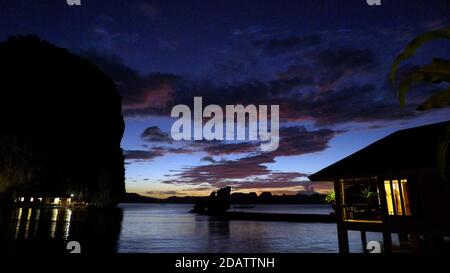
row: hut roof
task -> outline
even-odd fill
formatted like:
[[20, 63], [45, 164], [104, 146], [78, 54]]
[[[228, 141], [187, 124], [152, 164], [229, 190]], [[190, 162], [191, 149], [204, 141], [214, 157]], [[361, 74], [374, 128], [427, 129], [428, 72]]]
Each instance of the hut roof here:
[[[450, 121], [401, 130], [395, 132], [382, 139], [375, 142], [347, 157], [309, 176], [310, 181], [332, 181], [337, 179], [341, 179], [363, 177], [372, 177], [385, 174], [404, 173], [428, 170], [437, 170], [437, 151], [439, 144], [444, 137], [450, 138]], [[447, 165], [450, 161], [450, 148], [447, 152]]]

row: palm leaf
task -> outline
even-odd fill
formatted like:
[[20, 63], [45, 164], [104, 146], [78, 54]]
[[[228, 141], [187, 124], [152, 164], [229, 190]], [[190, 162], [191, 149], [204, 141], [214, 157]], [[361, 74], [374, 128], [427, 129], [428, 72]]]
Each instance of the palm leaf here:
[[[399, 86], [398, 95], [401, 106], [404, 105], [406, 93], [407, 93], [411, 84], [422, 81], [434, 83], [450, 82], [450, 61], [447, 60], [433, 59], [432, 63], [408, 74], [410, 75], [402, 81]], [[428, 32], [418, 37], [411, 41], [400, 55], [398, 55], [391, 66], [390, 79], [395, 88], [396, 76], [400, 64], [415, 54], [418, 48], [430, 41], [438, 39], [450, 39], [450, 28], [445, 28]], [[450, 182], [447, 176], [446, 169], [447, 154], [450, 144], [450, 126], [448, 126], [445, 133], [438, 142], [436, 153], [436, 159], [440, 175], [446, 186]], [[450, 88], [447, 88], [430, 97], [416, 109], [422, 111], [427, 109], [445, 107], [450, 105]]]
[[390, 75], [391, 82], [395, 85], [395, 79], [398, 69], [398, 68], [401, 63], [414, 55], [419, 47], [420, 47], [424, 44], [433, 40], [440, 39], [450, 39], [450, 28], [446, 28], [444, 29], [436, 30], [428, 32], [419, 36], [413, 40], [409, 43], [401, 54], [397, 56], [392, 65]]
[[428, 110], [434, 108], [441, 108], [445, 107], [450, 106], [450, 87], [446, 89], [441, 91], [427, 99], [427, 100], [418, 106], [417, 109], [419, 111], [423, 111]]
[[[425, 82], [437, 83], [446, 82], [450, 82], [450, 61], [434, 58], [431, 64], [422, 67], [410, 73], [406, 78], [402, 80], [399, 86], [398, 92], [398, 96], [401, 106], [404, 106], [406, 94], [409, 90], [411, 84], [424, 81]], [[439, 103], [443, 99], [445, 100], [445, 95], [439, 94], [431, 97], [419, 107], [423, 110], [428, 109], [432, 107], [424, 107], [431, 104], [435, 107], [442, 105], [441, 107], [449, 105], [445, 102]]]

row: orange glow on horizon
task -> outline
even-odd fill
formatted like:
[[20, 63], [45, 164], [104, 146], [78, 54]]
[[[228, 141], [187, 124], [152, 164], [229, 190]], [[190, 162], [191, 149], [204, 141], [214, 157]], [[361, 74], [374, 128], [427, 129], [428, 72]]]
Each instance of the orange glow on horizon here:
[[[149, 193], [145, 191], [137, 191], [137, 193], [144, 196], [156, 198], [163, 199], [174, 196], [181, 197], [191, 196], [194, 197], [209, 196], [212, 191], [216, 191], [220, 188], [210, 188], [212, 189], [198, 190], [191, 190], [187, 189], [177, 190], [172, 191], [169, 193], [165, 191], [161, 190], [160, 192], [156, 191]], [[308, 191], [304, 186], [294, 186], [296, 187], [274, 188], [243, 189], [232, 190], [232, 193], [248, 193], [255, 192], [258, 196], [263, 192], [270, 192], [274, 195], [293, 195], [297, 194], [302, 191]], [[321, 183], [325, 185], [320, 185], [314, 184], [314, 191], [321, 194], [327, 194], [333, 188], [332, 183]]]

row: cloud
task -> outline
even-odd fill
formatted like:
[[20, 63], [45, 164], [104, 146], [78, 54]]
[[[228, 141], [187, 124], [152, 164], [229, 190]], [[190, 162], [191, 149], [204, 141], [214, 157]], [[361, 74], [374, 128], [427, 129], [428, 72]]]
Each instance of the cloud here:
[[148, 148], [148, 150], [124, 150], [125, 159], [128, 163], [131, 162], [139, 162], [150, 161], [157, 157], [161, 157], [168, 154], [192, 154], [195, 150], [190, 148], [180, 147], [175, 147], [157, 146], [155, 147], [153, 146]]
[[[328, 147], [328, 143], [334, 136], [341, 132], [328, 129], [321, 129], [312, 131], [308, 131], [304, 126], [281, 127], [280, 134], [281, 139], [279, 148], [273, 152], [265, 153], [255, 153], [236, 160], [230, 160], [216, 161], [211, 164], [184, 168], [181, 172], [172, 176], [161, 182], [171, 184], [182, 184], [195, 185], [207, 183], [213, 186], [220, 186], [225, 184], [247, 182], [254, 182], [258, 178], [266, 182], [286, 181], [289, 179], [297, 179], [306, 175], [297, 172], [289, 173], [274, 173], [268, 168], [266, 164], [275, 162], [275, 157], [298, 155], [322, 151]], [[212, 152], [214, 155], [218, 152]], [[227, 153], [230, 150], [226, 149]]]
[[[166, 178], [163, 183], [185, 185], [208, 189], [230, 184], [239, 189], [298, 187], [306, 186], [305, 192], [320, 191], [320, 185], [305, 185], [303, 172], [275, 172], [270, 167], [270, 163], [274, 163], [277, 157], [295, 156], [323, 151], [328, 147], [329, 141], [342, 131], [332, 129], [349, 122], [363, 122], [375, 127], [378, 121], [392, 121], [413, 118], [418, 115], [411, 103], [425, 96], [427, 92], [413, 93], [418, 98], [408, 99], [409, 106], [400, 108], [395, 94], [386, 82], [390, 52], [376, 53], [382, 44], [389, 42], [384, 39], [376, 39], [388, 34], [362, 35], [353, 31], [342, 31], [304, 35], [269, 33], [261, 26], [253, 26], [246, 29], [234, 31], [232, 35], [237, 44], [224, 46], [219, 54], [212, 56], [211, 73], [193, 77], [168, 73], [153, 73], [144, 75], [126, 65], [117, 57], [96, 52], [85, 52], [85, 56], [96, 64], [114, 80], [123, 99], [123, 112], [126, 117], [134, 116], [147, 117], [151, 115], [168, 116], [173, 105], [184, 104], [193, 107], [193, 96], [202, 96], [204, 105], [215, 104], [222, 106], [229, 104], [276, 104], [280, 105], [281, 128], [279, 149], [269, 153], [260, 153], [260, 142], [198, 141], [185, 141], [170, 147], [151, 147], [144, 151], [129, 151], [125, 152], [127, 160], [145, 161], [172, 153], [185, 154], [202, 152], [201, 166], [187, 166]], [[144, 141], [156, 142], [158, 146], [170, 142], [170, 137], [155, 126], [146, 129], [141, 136]], [[114, 34], [105, 27], [96, 29], [97, 35], [113, 42]], [[149, 4], [141, 11], [151, 17], [159, 15], [159, 8]], [[306, 122], [319, 129], [309, 130], [302, 126], [282, 126], [287, 122]], [[161, 39], [157, 41], [160, 49], [169, 50], [175, 47], [175, 43]], [[388, 35], [395, 38], [399, 35]]]
[[[264, 81], [254, 80], [250, 81], [229, 83], [217, 83], [207, 80], [194, 80], [173, 74], [153, 73], [146, 76], [142, 76], [134, 70], [124, 65], [120, 59], [116, 57], [95, 52], [85, 52], [84, 56], [95, 63], [114, 80], [123, 99], [123, 113], [125, 117], [168, 116], [172, 107], [177, 104], [183, 104], [193, 107], [193, 96], [202, 96], [204, 105], [211, 104], [217, 104], [222, 106], [240, 104], [248, 105], [275, 104], [280, 105], [280, 116], [281, 122], [290, 121], [302, 121], [309, 120], [319, 126], [325, 125], [330, 126], [350, 122], [367, 122], [400, 120], [417, 116], [412, 105], [413, 100], [408, 100], [409, 104], [404, 108], [400, 108], [396, 97], [394, 93], [386, 82], [368, 84], [356, 76], [362, 73], [370, 73], [376, 66], [375, 56], [370, 51], [362, 50], [337, 48], [337, 49], [321, 51], [311, 58], [317, 64], [315, 69], [321, 73], [314, 73], [310, 64], [303, 64], [291, 65], [276, 75], [276, 79]], [[217, 143], [216, 147], [210, 145], [209, 154], [232, 154], [234, 149], [239, 149], [243, 152], [251, 152], [256, 143], [231, 144]], [[419, 101], [426, 96], [426, 92], [417, 93], [415, 100]], [[353, 78], [356, 83], [349, 80]]]
[[360, 69], [371, 69], [375, 67], [375, 55], [372, 50], [368, 49], [361, 49], [353, 47], [340, 47], [338, 48], [328, 48], [321, 51], [315, 56], [315, 64], [325, 67], [329, 69], [333, 68], [335, 70], [345, 70], [353, 68]]
[[350, 86], [337, 90], [331, 90], [324, 93], [312, 94], [305, 96], [301, 99], [294, 102], [297, 110], [310, 119], [314, 121], [319, 125], [331, 125], [349, 122], [370, 122], [380, 120], [396, 120], [414, 117], [416, 114], [411, 106], [400, 108], [393, 92], [387, 92], [383, 89], [379, 89], [374, 85], [368, 84], [366, 85], [356, 85]]
[[319, 73], [318, 84], [322, 85], [322, 90], [335, 87], [337, 83], [346, 78], [356, 74], [372, 72], [377, 65], [375, 55], [373, 51], [369, 49], [361, 49], [353, 47], [340, 47], [336, 48], [327, 48], [320, 51], [312, 56], [313, 65]]
[[[404, 108], [398, 107], [398, 101], [390, 86], [386, 84], [385, 75], [380, 75], [380, 58], [372, 49], [339, 44], [333, 45], [328, 35], [318, 35], [278, 37], [274, 35], [256, 39], [252, 38], [242, 41], [250, 49], [250, 59], [233, 57], [237, 48], [230, 49], [232, 53], [221, 57], [245, 62], [245, 71], [257, 70], [257, 62], [267, 59], [266, 53], [254, 53], [255, 46], [274, 49], [285, 48], [286, 58], [280, 58], [284, 61], [273, 66], [270, 76], [265, 77], [224, 82], [208, 76], [196, 78], [167, 73], [153, 73], [145, 76], [127, 66], [117, 57], [91, 51], [84, 52], [84, 56], [95, 63], [114, 80], [123, 100], [123, 113], [125, 117], [168, 116], [172, 107], [177, 104], [183, 104], [193, 107], [193, 96], [202, 96], [204, 105], [217, 104], [221, 106], [241, 104], [247, 105], [276, 104], [280, 105], [280, 114], [281, 122], [291, 121], [296, 122], [310, 121], [319, 126], [333, 126], [349, 122], [369, 122], [399, 120], [418, 116], [411, 104]], [[242, 152], [250, 152], [255, 144], [226, 144], [220, 143], [210, 149], [210, 154], [229, 154], [235, 149], [242, 149]], [[308, 46], [299, 46], [315, 42], [319, 44], [312, 50], [308, 50]], [[425, 97], [425, 93], [417, 94], [419, 102], [419, 97]], [[241, 75], [247, 72], [237, 70]], [[408, 100], [409, 105], [416, 100]], [[239, 63], [238, 68], [244, 67]], [[215, 153], [212, 148], [217, 148]], [[293, 49], [298, 45], [299, 49]]]
[[202, 158], [201, 159], [202, 162], [216, 163], [216, 159], [215, 161], [211, 156], [206, 156]]
[[151, 160], [155, 158], [164, 155], [163, 150], [159, 149], [156, 149], [147, 151], [141, 150], [128, 150], [124, 151], [125, 159], [125, 160], [130, 161], [138, 162]]
[[231, 143], [228, 141], [220, 141], [222, 142], [217, 142], [209, 144], [204, 145], [203, 151], [204, 151], [211, 155], [223, 155], [243, 153], [249, 153], [258, 151], [260, 144], [259, 142], [255, 141], [251, 142]]
[[283, 188], [302, 187], [309, 182], [303, 181], [299, 181], [299, 179], [303, 178], [307, 175], [301, 173], [295, 172], [273, 172], [268, 175], [262, 178], [258, 181], [248, 181], [244, 182], [232, 183], [233, 189], [238, 190], [260, 189], [279, 188]]
[[309, 47], [316, 46], [322, 43], [322, 37], [318, 34], [313, 34], [305, 36], [292, 36], [281, 38], [272, 38], [259, 40], [252, 42], [257, 48], [261, 48], [265, 54], [272, 55], [287, 54], [291, 53], [296, 50], [303, 50]]
[[152, 195], [177, 195], [178, 192], [177, 191], [173, 191], [169, 190], [170, 191], [146, 191], [145, 194]]
[[127, 47], [136, 43], [139, 38], [139, 33], [130, 31], [125, 32], [114, 29], [114, 25], [115, 21], [113, 17], [106, 15], [100, 15], [95, 18], [94, 24], [91, 28], [86, 39], [83, 42], [87, 48], [97, 48], [103, 50], [112, 52], [118, 49], [122, 48]]
[[[337, 134], [342, 132], [329, 129], [321, 129], [310, 131], [303, 126], [281, 127], [280, 132], [281, 141], [278, 149], [272, 152], [264, 153], [259, 150], [259, 142], [228, 143], [224, 141], [193, 141], [185, 143], [180, 147], [151, 147], [148, 151], [142, 150], [125, 151], [126, 161], [147, 161], [170, 153], [191, 154], [195, 152], [203, 152], [209, 154], [200, 160], [209, 164], [184, 168], [173, 175], [167, 175], [162, 183], [181, 185], [202, 185], [206, 184], [210, 187], [219, 187], [229, 183], [238, 188], [244, 188], [243, 182], [256, 182], [273, 183], [264, 185], [268, 187], [277, 182], [289, 181], [297, 183], [299, 178], [306, 177], [306, 175], [298, 172], [274, 172], [266, 165], [275, 162], [275, 157], [307, 154], [325, 150], [328, 146], [328, 142]], [[167, 136], [157, 127], [150, 127], [144, 130], [143, 136], [163, 141]], [[245, 156], [235, 160], [214, 160], [213, 156], [231, 155], [232, 154], [240, 154]], [[282, 187], [282, 182], [276, 187]], [[288, 184], [293, 187], [298, 184]]]
[[99, 52], [94, 50], [80, 51], [81, 55], [95, 64], [114, 81], [119, 92], [122, 98], [123, 108], [124, 115], [151, 114], [167, 114], [167, 106], [172, 97], [173, 90], [177, 83], [181, 78], [176, 75], [168, 73], [153, 73], [143, 76], [135, 70], [125, 65], [121, 59], [115, 55]]
[[169, 133], [162, 132], [160, 128], [156, 126], [152, 126], [145, 129], [141, 134], [141, 139], [148, 142], [163, 142], [172, 143], [172, 138], [167, 134]]
[[318, 193], [315, 189], [313, 185], [309, 184], [308, 184], [304, 186], [304, 189], [299, 191], [298, 193], [308, 195], [310, 195]]

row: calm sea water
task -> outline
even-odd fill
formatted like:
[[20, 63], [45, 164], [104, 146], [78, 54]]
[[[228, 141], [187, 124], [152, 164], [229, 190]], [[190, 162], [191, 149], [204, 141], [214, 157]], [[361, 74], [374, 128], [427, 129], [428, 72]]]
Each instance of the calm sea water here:
[[[205, 216], [188, 213], [192, 206], [191, 204], [120, 204], [118, 208], [110, 210], [73, 211], [62, 209], [17, 209], [0, 211], [0, 251], [66, 251], [66, 242], [71, 241], [79, 241], [83, 252], [93, 253], [100, 252], [147, 253], [170, 252], [237, 252], [273, 252], [332, 253], [338, 251], [336, 224], [248, 221], [227, 221]], [[328, 214], [333, 210], [327, 205], [255, 205], [255, 208], [236, 208], [232, 206], [232, 210], [279, 213], [305, 213]], [[349, 232], [351, 252], [363, 252], [358, 232]], [[381, 240], [381, 234], [368, 233], [368, 240]]]

